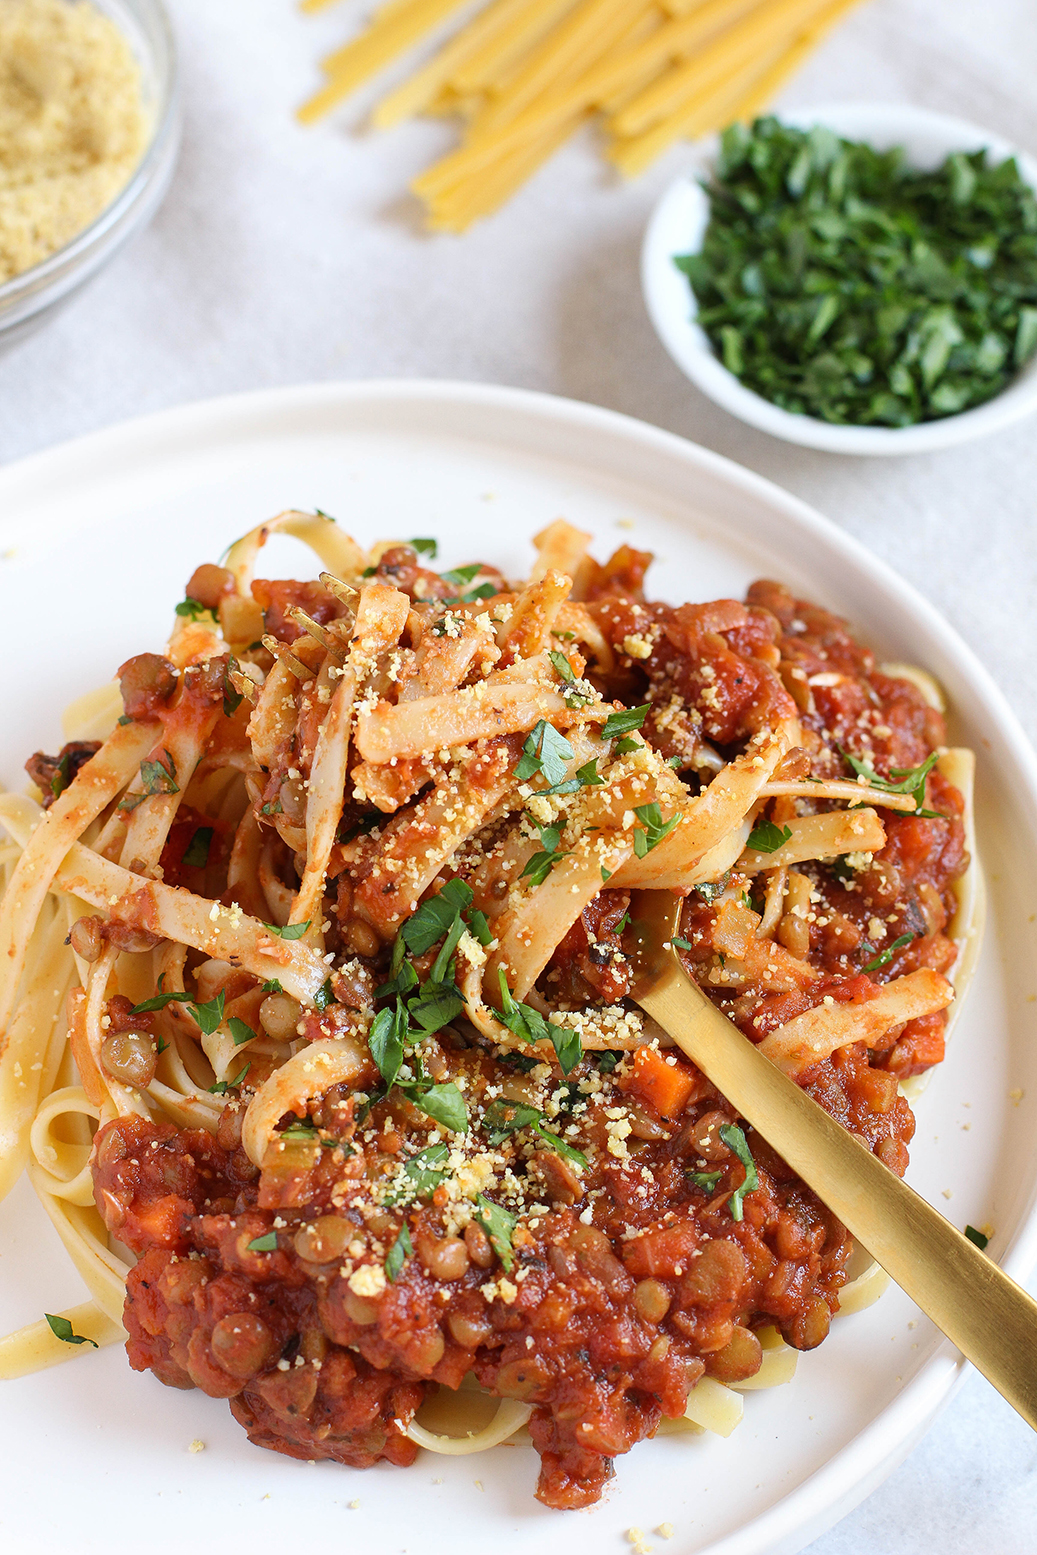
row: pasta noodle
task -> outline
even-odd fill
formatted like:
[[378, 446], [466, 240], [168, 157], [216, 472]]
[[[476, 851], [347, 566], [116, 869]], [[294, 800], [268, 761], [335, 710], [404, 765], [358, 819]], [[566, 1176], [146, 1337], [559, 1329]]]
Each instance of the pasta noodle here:
[[[328, 519], [291, 511], [261, 526], [193, 575], [165, 654], [142, 653], [66, 714], [64, 750], [29, 758], [32, 795], [1, 794], [0, 1185], [6, 1191], [24, 1168], [92, 1298], [0, 1340], [0, 1375], [11, 1377], [125, 1338], [132, 1366], [226, 1399], [254, 1442], [297, 1456], [406, 1464], [416, 1452], [474, 1453], [526, 1435], [543, 1455], [538, 1497], [556, 1508], [593, 1502], [620, 1452], [659, 1429], [731, 1433], [743, 1415], [742, 1392], [784, 1384], [839, 1310], [859, 1310], [883, 1288], [875, 1265], [849, 1279], [850, 1238], [630, 1000], [630, 889], [675, 890], [685, 901], [676, 947], [691, 974], [762, 1050], [837, 1112], [892, 1170], [903, 1170], [913, 1120], [898, 1086], [942, 1057], [945, 1012], [974, 958], [982, 900], [971, 853], [972, 754], [919, 742], [941, 717], [929, 681], [896, 665], [879, 674], [835, 616], [804, 634], [797, 601], [777, 584], [754, 584], [746, 600], [673, 607], [644, 600], [645, 555], [624, 547], [605, 565], [590, 556], [590, 536], [559, 519], [539, 533], [530, 577], [511, 585], [487, 562], [435, 573], [403, 542], [363, 549]], [[318, 582], [256, 578], [264, 541], [279, 530], [310, 544], [324, 568]], [[803, 665], [812, 700], [798, 709], [784, 684]], [[601, 1375], [626, 1377], [605, 1400]], [[875, 718], [858, 718], [863, 684]], [[506, 6], [501, 29], [528, 14]]]
[[[637, 175], [679, 137], [694, 138], [734, 120], [755, 117], [855, 0], [542, 0], [491, 0], [423, 65], [377, 104], [371, 119], [383, 130], [418, 112], [457, 113], [466, 123], [464, 143], [415, 180], [411, 188], [426, 204], [430, 228], [458, 232], [499, 207], [594, 111], [604, 112], [612, 139], [606, 154], [625, 176]], [[454, 10], [459, 0], [397, 0], [377, 12], [368, 28], [322, 63], [328, 82], [298, 112], [303, 123], [315, 121]]]

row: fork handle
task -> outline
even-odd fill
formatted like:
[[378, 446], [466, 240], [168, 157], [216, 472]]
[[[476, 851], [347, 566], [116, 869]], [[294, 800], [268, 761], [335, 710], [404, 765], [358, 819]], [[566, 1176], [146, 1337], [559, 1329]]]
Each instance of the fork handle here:
[[671, 957], [651, 989], [634, 993], [637, 1000], [737, 1110], [808, 1185], [905, 1292], [1033, 1428], [1037, 1430], [1037, 1303], [948, 1220], [884, 1165], [779, 1068], [763, 1055], [710, 1001]]

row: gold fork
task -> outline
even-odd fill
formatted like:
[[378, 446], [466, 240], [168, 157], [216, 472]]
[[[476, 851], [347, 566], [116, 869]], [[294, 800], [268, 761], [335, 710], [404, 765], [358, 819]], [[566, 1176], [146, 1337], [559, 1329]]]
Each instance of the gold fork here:
[[684, 972], [671, 940], [678, 931], [681, 902], [665, 891], [642, 890], [631, 894], [631, 930], [635, 941], [633, 998], [673, 1039], [723, 1095], [819, 1197], [894, 1280], [1035, 1430], [1037, 1426], [1037, 1302], [937, 1211], [891, 1171], [749, 1041]]

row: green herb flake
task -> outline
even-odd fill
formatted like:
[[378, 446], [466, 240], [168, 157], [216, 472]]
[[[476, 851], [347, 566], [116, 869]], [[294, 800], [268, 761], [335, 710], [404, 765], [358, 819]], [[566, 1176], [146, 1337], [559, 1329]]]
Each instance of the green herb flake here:
[[675, 936], [671, 941], [671, 945], [675, 948], [684, 951], [692, 951], [692, 943], [683, 938]]
[[971, 1225], [967, 1225], [964, 1230], [964, 1234], [966, 1238], [977, 1246], [981, 1251], [986, 1249], [989, 1242], [989, 1237], [979, 1230]]
[[222, 988], [213, 999], [201, 1004], [192, 1002], [190, 1008], [191, 1012], [204, 1035], [213, 1035], [223, 1021], [226, 995]]
[[271, 1231], [249, 1241], [246, 1250], [257, 1253], [269, 1253], [277, 1251], [278, 1245], [278, 1239], [276, 1231]]
[[634, 850], [637, 857], [643, 858], [669, 835], [680, 823], [683, 817], [683, 812], [677, 812], [664, 824], [658, 802], [653, 802], [635, 808], [635, 814], [642, 823], [642, 827], [634, 831]]
[[408, 1228], [405, 1223], [401, 1229], [390, 1251], [385, 1260], [384, 1267], [385, 1274], [390, 1283], [395, 1283], [402, 1270], [406, 1258], [413, 1255], [413, 1247]]
[[261, 984], [261, 991], [268, 994], [282, 993], [284, 990], [278, 979], [270, 979]]
[[734, 1153], [744, 1168], [743, 1182], [732, 1193], [728, 1201], [728, 1208], [733, 1220], [739, 1223], [743, 1218], [743, 1200], [746, 1195], [757, 1190], [760, 1186], [757, 1170], [742, 1130], [735, 1124], [722, 1124], [719, 1130], [719, 1137]]
[[689, 1171], [686, 1175], [690, 1181], [708, 1192], [712, 1192], [723, 1175], [722, 1168], [711, 1172]]
[[212, 615], [212, 611], [198, 600], [189, 596], [175, 606], [175, 615], [183, 619], [198, 620], [203, 616]]
[[611, 713], [606, 720], [601, 731], [601, 740], [609, 740], [618, 736], [624, 736], [641, 728], [651, 705], [647, 703], [634, 708]]
[[765, 820], [755, 825], [747, 840], [747, 847], [769, 854], [775, 852], [792, 837], [791, 829], [787, 826], [780, 827], [770, 820]]
[[486, 1134], [491, 1148], [495, 1148], [513, 1133], [526, 1129], [532, 1130], [547, 1148], [582, 1167], [587, 1167], [587, 1156], [545, 1126], [543, 1113], [533, 1106], [496, 1099], [485, 1112], [481, 1125]]
[[473, 1218], [482, 1226], [506, 1273], [510, 1273], [515, 1261], [512, 1245], [512, 1235], [518, 1223], [517, 1217], [482, 1194], [478, 1194]]
[[606, 780], [597, 771], [597, 758], [593, 758], [577, 770], [576, 776], [581, 786], [602, 786]]
[[334, 1000], [331, 978], [329, 976], [313, 996], [313, 1005], [322, 1014]]
[[697, 318], [721, 361], [746, 387], [787, 411], [842, 425], [906, 426], [958, 413], [998, 395], [1037, 351], [1037, 200], [1012, 159], [995, 164], [988, 151], [954, 152], [934, 170], [908, 167], [902, 149], [877, 150], [817, 126], [803, 131], [767, 117], [726, 130], [709, 195], [711, 217], [699, 252], [675, 257], [696, 295]]
[[56, 799], [69, 786], [70, 778], [70, 760], [68, 752], [61, 755], [49, 784], [51, 793]]
[[311, 919], [303, 923], [280, 926], [264, 922], [264, 927], [271, 933], [285, 941], [295, 941], [301, 939], [309, 928]]
[[142, 783], [142, 792], [135, 794], [128, 794], [120, 802], [118, 809], [125, 811], [135, 810], [146, 798], [158, 795], [171, 795], [179, 792], [174, 758], [168, 750], [163, 751], [168, 766], [160, 760], [145, 758], [140, 764], [140, 775]]
[[463, 881], [454, 879], [447, 882], [439, 893], [421, 904], [403, 926], [401, 932], [404, 945], [412, 954], [422, 955], [447, 934], [463, 912], [472, 904], [473, 890]]
[[566, 764], [573, 758], [574, 752], [568, 740], [544, 720], [539, 720], [524, 743], [522, 755], [515, 769], [515, 776], [518, 781], [526, 781], [538, 773], [542, 774], [550, 788], [566, 781]]
[[65, 1343], [75, 1345], [89, 1344], [95, 1348], [99, 1348], [98, 1343], [89, 1337], [75, 1334], [71, 1322], [63, 1316], [46, 1313], [43, 1315], [55, 1337]]
[[897, 951], [912, 943], [917, 936], [912, 933], [906, 933], [896, 938], [891, 944], [870, 960], [864, 964], [862, 970], [868, 972], [879, 969], [889, 963]]
[[245, 1043], [256, 1040], [256, 1032], [243, 1020], [236, 1016], [231, 1016], [227, 1023], [235, 1046], [239, 1046]]
[[494, 938], [486, 916], [481, 910], [473, 909], [468, 914], [468, 926], [474, 938], [484, 948], [490, 947]]
[[434, 560], [438, 551], [438, 542], [433, 538], [426, 538], [414, 538], [409, 541], [411, 548], [420, 555], [424, 555]]
[[416, 1107], [437, 1122], [456, 1133], [466, 1133], [469, 1126], [467, 1110], [462, 1093], [454, 1082], [427, 1086], [399, 1085], [399, 1087]]
[[450, 1151], [446, 1144], [440, 1143], [427, 1147], [404, 1163], [404, 1177], [408, 1180], [400, 1185], [387, 1197], [386, 1202], [391, 1204], [412, 1196], [419, 1198], [430, 1198], [440, 1184], [450, 1173], [446, 1164]]
[[515, 1000], [507, 984], [504, 968], [499, 966], [498, 975], [501, 997], [501, 1010], [497, 1016], [501, 1023], [523, 1040], [530, 1043], [549, 1038], [548, 1024], [540, 1012], [529, 1006]]
[[575, 677], [567, 656], [559, 650], [549, 650], [548, 658], [560, 679], [566, 684], [571, 685], [575, 684]]
[[196, 829], [183, 856], [183, 864], [189, 867], [198, 868], [205, 868], [208, 862], [211, 844], [215, 828], [204, 826]]
[[915, 815], [932, 816], [933, 812], [923, 810], [927, 777], [939, 758], [939, 752], [933, 752], [921, 765], [908, 769], [891, 768], [891, 778], [882, 778], [870, 763], [855, 756], [847, 751], [842, 751], [843, 757], [859, 777], [863, 777], [870, 786], [890, 794], [910, 794], [915, 802]]
[[224, 1095], [230, 1090], [241, 1086], [251, 1066], [251, 1062], [247, 1062], [236, 1076], [228, 1080], [219, 1081], [207, 1089], [209, 1094]]
[[408, 1028], [407, 1012], [402, 1000], [398, 996], [394, 1009], [384, 1009], [376, 1013], [368, 1034], [368, 1042], [372, 1057], [387, 1087], [392, 1087], [402, 1065]]

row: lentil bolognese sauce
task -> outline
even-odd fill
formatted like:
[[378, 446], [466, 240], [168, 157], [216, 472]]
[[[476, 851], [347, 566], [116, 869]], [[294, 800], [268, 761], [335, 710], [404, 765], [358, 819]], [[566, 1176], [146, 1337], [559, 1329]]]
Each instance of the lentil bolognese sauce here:
[[[672, 607], [643, 598], [649, 556], [624, 546], [603, 566], [588, 557], [589, 537], [560, 521], [541, 533], [530, 580], [513, 587], [488, 563], [433, 572], [434, 541], [361, 549], [324, 516], [283, 514], [192, 575], [167, 650], [124, 663], [107, 737], [28, 762], [41, 801], [2, 796], [0, 816], [13, 839], [1, 915], [5, 1106], [20, 1128], [3, 1186], [23, 1161], [102, 1310], [118, 1319], [123, 1279], [130, 1365], [226, 1400], [253, 1442], [299, 1458], [402, 1465], [443, 1440], [416, 1418], [439, 1390], [479, 1389], [502, 1402], [472, 1447], [502, 1440], [525, 1424], [542, 1460], [537, 1497], [558, 1509], [595, 1502], [617, 1457], [668, 1420], [702, 1419], [697, 1400], [756, 1378], [775, 1347], [815, 1348], [838, 1310], [853, 1244], [843, 1227], [632, 1001], [625, 948], [632, 887], [675, 891], [685, 899], [678, 947], [690, 972], [726, 1013], [894, 1171], [903, 1174], [915, 1122], [899, 1083], [940, 1061], [963, 925], [968, 753], [948, 752], [937, 698], [917, 671], [882, 671], [841, 620], [767, 581], [735, 600]], [[253, 578], [260, 547], [275, 529], [309, 541], [327, 567], [318, 583]], [[17, 1114], [12, 1065], [39, 1085]], [[68, 1001], [47, 1011], [39, 968]], [[136, 1257], [124, 1268], [106, 1236]]]

